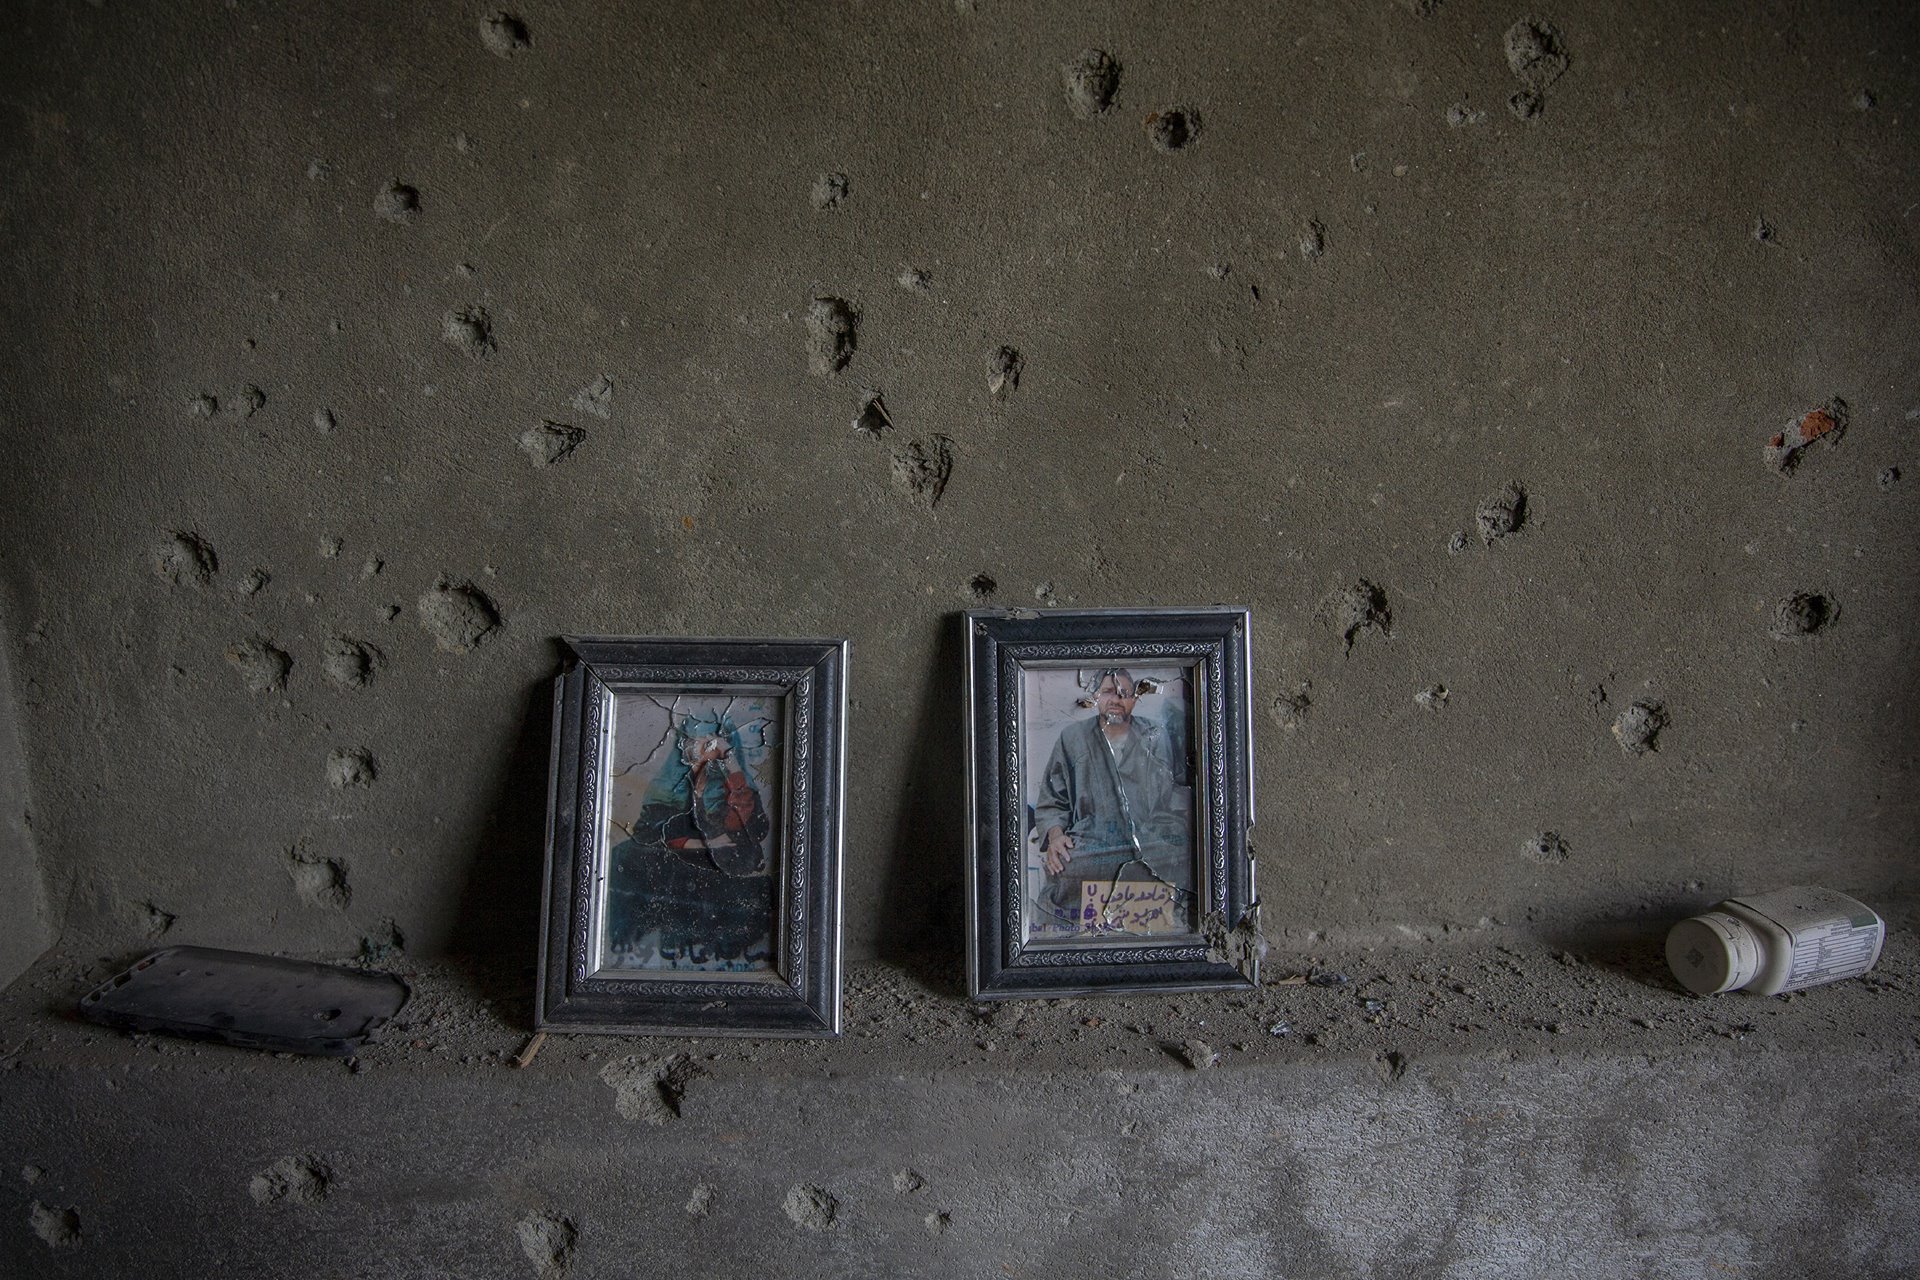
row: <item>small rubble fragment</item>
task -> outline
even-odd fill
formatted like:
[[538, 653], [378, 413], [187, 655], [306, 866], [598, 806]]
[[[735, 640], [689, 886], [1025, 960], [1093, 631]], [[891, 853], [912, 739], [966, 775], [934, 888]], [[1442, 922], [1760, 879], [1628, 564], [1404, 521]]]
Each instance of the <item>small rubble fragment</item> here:
[[893, 424], [884, 404], [881, 394], [877, 391], [871, 391], [863, 397], [861, 406], [852, 423], [852, 429], [857, 434], [870, 439], [880, 439], [885, 433], [893, 428]]
[[335, 789], [370, 788], [377, 779], [377, 765], [371, 752], [364, 747], [346, 748], [330, 749], [326, 763], [326, 772], [329, 783]]
[[234, 416], [241, 420], [249, 419], [265, 406], [267, 398], [263, 390], [255, 385], [246, 383], [236, 394], [231, 403], [235, 406], [232, 411]]
[[202, 392], [187, 402], [187, 412], [189, 417], [205, 420], [213, 418], [219, 412], [219, 403], [217, 397], [210, 393]]
[[923, 1220], [923, 1224], [930, 1235], [939, 1236], [946, 1234], [951, 1229], [951, 1212], [943, 1210], [938, 1210], [928, 1213]]
[[911, 292], [927, 292], [930, 288], [931, 278], [925, 270], [907, 265], [896, 278], [896, 282], [901, 288]]
[[203, 587], [210, 582], [218, 567], [217, 557], [211, 545], [194, 532], [174, 531], [154, 552], [153, 561], [156, 574], [171, 584]]
[[300, 898], [310, 906], [343, 911], [350, 904], [351, 892], [344, 866], [339, 860], [309, 854], [299, 845], [288, 852], [288, 873]]
[[1169, 153], [1183, 150], [1195, 142], [1201, 132], [1201, 118], [1198, 113], [1184, 108], [1168, 107], [1147, 116], [1144, 123], [1149, 140], [1156, 150]]
[[1821, 633], [1832, 625], [1839, 613], [1839, 604], [1824, 593], [1796, 592], [1776, 603], [1772, 611], [1769, 633], [1776, 640], [1798, 640]]
[[783, 1208], [788, 1218], [797, 1226], [813, 1232], [825, 1232], [833, 1226], [837, 1216], [839, 1205], [837, 1199], [824, 1188], [807, 1184], [800, 1184], [792, 1187], [785, 1196]]
[[1527, 496], [1523, 487], [1516, 482], [1508, 482], [1499, 492], [1483, 501], [1476, 510], [1476, 524], [1483, 542], [1490, 545], [1519, 531], [1525, 523], [1527, 515]]
[[903, 1195], [914, 1194], [924, 1190], [927, 1185], [926, 1179], [916, 1170], [910, 1168], [897, 1171], [892, 1175], [892, 1186], [895, 1193]]
[[647, 1059], [610, 1061], [600, 1072], [600, 1079], [614, 1090], [616, 1111], [623, 1119], [643, 1121], [652, 1125], [664, 1125], [680, 1118], [682, 1103], [688, 1084], [703, 1073], [692, 1057], [675, 1053], [659, 1060]]
[[149, 900], [142, 905], [145, 936], [150, 940], [156, 940], [163, 936], [171, 929], [177, 918], [174, 914], [164, 910]]
[[1073, 60], [1063, 65], [1062, 73], [1067, 101], [1072, 112], [1079, 119], [1091, 119], [1107, 112], [1116, 95], [1121, 75], [1121, 65], [1104, 51], [1087, 47]]
[[1636, 757], [1658, 749], [1657, 738], [1669, 721], [1669, 717], [1662, 703], [1647, 699], [1635, 699], [1614, 721], [1612, 731], [1625, 753]]
[[1436, 712], [1444, 708], [1450, 696], [1448, 691], [1444, 685], [1434, 684], [1421, 690], [1414, 695], [1414, 700], [1421, 709], [1430, 712]]
[[288, 654], [263, 637], [255, 637], [229, 647], [225, 655], [227, 662], [239, 673], [249, 692], [255, 694], [278, 692], [285, 689], [293, 662]]
[[811, 300], [806, 313], [807, 349], [810, 370], [815, 376], [828, 377], [847, 367], [857, 346], [856, 328], [858, 316], [848, 302], [837, 297], [821, 296]]
[[1326, 250], [1326, 227], [1320, 220], [1311, 218], [1303, 222], [1298, 241], [1298, 248], [1303, 258], [1310, 260], [1323, 256]]
[[1769, 439], [1763, 450], [1763, 459], [1770, 468], [1783, 475], [1791, 473], [1798, 464], [1802, 451], [1817, 441], [1824, 441], [1829, 447], [1837, 443], [1846, 430], [1850, 416], [1847, 402], [1836, 396], [1823, 405], [1808, 411]]
[[271, 581], [270, 575], [263, 569], [255, 568], [242, 578], [235, 588], [240, 594], [249, 596], [257, 594], [261, 590]]
[[952, 473], [952, 442], [947, 436], [935, 434], [927, 444], [915, 440], [893, 456], [892, 465], [895, 480], [914, 496], [925, 499], [929, 509], [937, 506]]
[[1177, 1055], [1190, 1069], [1198, 1070], [1212, 1069], [1218, 1062], [1221, 1055], [1205, 1042], [1197, 1039], [1187, 1039], [1178, 1046]]
[[491, 355], [496, 348], [492, 330], [491, 316], [485, 307], [477, 305], [449, 312], [442, 319], [442, 338], [471, 360], [482, 360]]
[[338, 424], [336, 415], [331, 409], [324, 407], [315, 409], [312, 419], [312, 424], [318, 433], [324, 435], [331, 435], [336, 429]]
[[332, 683], [342, 688], [364, 688], [373, 680], [380, 654], [373, 647], [345, 636], [335, 636], [327, 642], [322, 661], [322, 671]]
[[822, 212], [836, 209], [847, 199], [850, 189], [848, 175], [840, 172], [823, 173], [814, 181], [810, 193], [811, 204], [814, 209]]
[[442, 651], [458, 653], [468, 651], [482, 643], [501, 623], [496, 606], [488, 595], [470, 583], [457, 583], [442, 577], [417, 600], [419, 623]]
[[1326, 602], [1335, 630], [1343, 639], [1346, 651], [1350, 653], [1357, 636], [1372, 630], [1386, 637], [1391, 637], [1391, 615], [1386, 596], [1382, 588], [1366, 579], [1359, 579], [1350, 585], [1337, 590]]
[[1570, 61], [1560, 34], [1555, 26], [1544, 18], [1528, 17], [1515, 22], [1505, 33], [1503, 42], [1507, 60], [1512, 73], [1533, 90], [1543, 90], [1565, 73]]
[[1003, 400], [1017, 389], [1024, 366], [1024, 360], [1019, 351], [1013, 347], [1003, 345], [987, 354], [988, 375], [987, 383], [990, 394], [995, 400]]
[[571, 401], [572, 408], [605, 420], [610, 419], [615, 387], [612, 378], [603, 373], [592, 383], [576, 392]]
[[689, 1217], [704, 1218], [709, 1214], [716, 1192], [715, 1186], [707, 1183], [701, 1183], [694, 1186], [684, 1207], [684, 1211]]
[[540, 1277], [558, 1277], [569, 1269], [577, 1247], [579, 1232], [573, 1219], [558, 1212], [547, 1211], [530, 1214], [516, 1223], [515, 1233], [523, 1252], [532, 1264]]
[[489, 51], [502, 58], [510, 58], [527, 51], [533, 46], [527, 25], [519, 16], [506, 12], [497, 12], [481, 19], [479, 30], [482, 42]]
[[48, 1205], [36, 1199], [30, 1204], [28, 1220], [35, 1235], [48, 1247], [53, 1249], [76, 1248], [81, 1244], [82, 1232], [79, 1215], [74, 1207], [61, 1207]]
[[543, 420], [540, 424], [525, 431], [518, 437], [518, 445], [534, 467], [539, 468], [550, 466], [567, 457], [585, 440], [587, 433], [584, 429], [551, 420]]
[[331, 1168], [326, 1162], [315, 1157], [290, 1155], [282, 1157], [253, 1176], [249, 1183], [249, 1192], [254, 1201], [259, 1205], [282, 1204], [312, 1205], [324, 1200], [330, 1193], [333, 1180]]
[[420, 197], [418, 189], [397, 179], [393, 179], [376, 191], [372, 204], [374, 214], [383, 220], [403, 225], [412, 222], [421, 210]]
[[1570, 847], [1558, 831], [1544, 830], [1522, 842], [1522, 853], [1531, 860], [1544, 864], [1554, 865], [1566, 862], [1570, 855]]
[[1536, 123], [1542, 116], [1544, 109], [1544, 98], [1536, 89], [1522, 88], [1512, 93], [1507, 100], [1507, 106], [1510, 113], [1514, 118], [1525, 123]]

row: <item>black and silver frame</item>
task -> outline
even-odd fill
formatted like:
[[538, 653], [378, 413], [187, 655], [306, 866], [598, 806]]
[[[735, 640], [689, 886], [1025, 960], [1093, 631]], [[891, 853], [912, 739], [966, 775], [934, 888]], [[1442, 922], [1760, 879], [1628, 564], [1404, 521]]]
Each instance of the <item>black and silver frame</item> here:
[[[568, 636], [569, 658], [556, 684], [536, 1026], [551, 1031], [687, 1035], [832, 1036], [841, 1024], [841, 895], [848, 643], [843, 640], [672, 639]], [[780, 764], [780, 810], [774, 838], [775, 915], [769, 971], [744, 977], [608, 968], [603, 961], [600, 913], [610, 869], [609, 784], [615, 699], [623, 691], [735, 689], [780, 698], [784, 735]]]
[[[1123, 610], [976, 610], [965, 614], [967, 752], [969, 777], [968, 975], [971, 994], [980, 999], [1249, 988], [1258, 983], [1257, 906], [1248, 832], [1253, 820], [1248, 610], [1220, 606]], [[1025, 751], [1021, 677], [1028, 668], [1148, 666], [1190, 664], [1198, 673], [1192, 766], [1197, 907], [1195, 929], [1175, 935], [1063, 942], [1027, 938]]]

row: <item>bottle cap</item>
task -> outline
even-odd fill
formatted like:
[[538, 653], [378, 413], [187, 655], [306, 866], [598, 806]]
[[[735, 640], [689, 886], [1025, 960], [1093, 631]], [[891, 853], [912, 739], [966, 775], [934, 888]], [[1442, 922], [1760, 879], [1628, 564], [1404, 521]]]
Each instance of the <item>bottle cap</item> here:
[[1760, 966], [1760, 941], [1749, 925], [1730, 914], [1714, 911], [1680, 921], [1670, 930], [1665, 947], [1668, 964], [1681, 984], [1696, 994], [1709, 995], [1739, 988], [1753, 980]]

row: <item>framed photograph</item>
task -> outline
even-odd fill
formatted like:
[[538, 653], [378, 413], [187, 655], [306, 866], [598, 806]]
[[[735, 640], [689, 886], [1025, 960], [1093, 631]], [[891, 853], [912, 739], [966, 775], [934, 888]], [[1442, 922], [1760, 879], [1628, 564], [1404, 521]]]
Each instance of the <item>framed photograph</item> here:
[[840, 914], [847, 641], [568, 638], [568, 665], [556, 682], [537, 1026], [553, 1031], [668, 1034], [836, 1035], [840, 1028]]
[[1256, 986], [1259, 952], [1253, 864], [1246, 835], [1252, 824], [1248, 611], [1236, 607], [1052, 611], [982, 609], [965, 614], [970, 833], [969, 986], [976, 999]]

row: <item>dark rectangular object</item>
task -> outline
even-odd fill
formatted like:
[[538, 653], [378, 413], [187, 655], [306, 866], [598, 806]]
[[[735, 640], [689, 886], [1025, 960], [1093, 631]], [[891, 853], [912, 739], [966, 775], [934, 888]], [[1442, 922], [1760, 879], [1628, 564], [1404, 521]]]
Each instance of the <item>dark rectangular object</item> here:
[[154, 952], [83, 997], [79, 1011], [90, 1020], [131, 1032], [161, 1032], [250, 1048], [324, 1056], [349, 1056], [404, 1006], [410, 994], [404, 982], [390, 975], [229, 950], [184, 946]]

